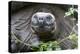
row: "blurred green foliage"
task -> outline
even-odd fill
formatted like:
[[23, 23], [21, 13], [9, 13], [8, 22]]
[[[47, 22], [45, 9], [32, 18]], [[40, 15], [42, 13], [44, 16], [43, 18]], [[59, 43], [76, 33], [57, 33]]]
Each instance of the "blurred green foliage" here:
[[[41, 41], [39, 46], [37, 47], [32, 47], [31, 49], [34, 51], [48, 51], [57, 50], [61, 50], [61, 47], [58, 45], [61, 44], [57, 41], [51, 41], [44, 43], [46, 42]], [[77, 44], [78, 46], [78, 38], [77, 34], [73, 33], [71, 34], [63, 40], [63, 39], [60, 41], [64, 40], [62, 41], [66, 40], [66, 38], [71, 40], [72, 42], [72, 48], [74, 49], [78, 47]]]
[[74, 8], [69, 8], [67, 12], [65, 13], [65, 17], [68, 16], [74, 16], [76, 14], [74, 13], [78, 11], [78, 10]]
[[32, 50], [35, 51], [48, 51], [57, 50], [61, 50], [61, 49], [57, 41], [50, 41], [45, 43], [43, 42], [42, 41], [38, 47], [32, 47]]
[[69, 36], [70, 41], [71, 39], [73, 46], [72, 44], [72, 48], [77, 48], [78, 46], [78, 35], [74, 33], [70, 35]]

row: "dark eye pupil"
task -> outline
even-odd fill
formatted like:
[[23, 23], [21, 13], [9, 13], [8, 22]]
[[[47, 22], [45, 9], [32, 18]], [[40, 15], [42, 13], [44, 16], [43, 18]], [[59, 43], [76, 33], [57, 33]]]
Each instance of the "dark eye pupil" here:
[[51, 17], [47, 17], [48, 21], [50, 18]]
[[52, 20], [51, 19], [51, 17], [49, 16], [45, 19], [48, 21]]
[[47, 16], [47, 18], [49, 21], [52, 17], [51, 16]]
[[35, 18], [37, 18], [36, 14], [34, 17]]

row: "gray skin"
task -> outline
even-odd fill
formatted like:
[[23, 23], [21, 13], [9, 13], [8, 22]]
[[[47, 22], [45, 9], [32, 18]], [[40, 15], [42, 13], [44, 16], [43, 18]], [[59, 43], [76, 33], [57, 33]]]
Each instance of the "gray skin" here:
[[55, 32], [54, 31], [56, 30], [56, 26], [55, 17], [50, 13], [40, 12], [35, 13], [32, 17], [31, 22], [31, 26], [34, 33], [37, 33], [35, 32], [40, 33]]
[[37, 41], [39, 42], [40, 41], [45, 41], [45, 42], [53, 39], [53, 36], [52, 36], [55, 31], [56, 31], [56, 27], [55, 16], [50, 13], [42, 12], [36, 12], [38, 13], [34, 13], [31, 19], [31, 29], [32, 33], [36, 35], [38, 39]]

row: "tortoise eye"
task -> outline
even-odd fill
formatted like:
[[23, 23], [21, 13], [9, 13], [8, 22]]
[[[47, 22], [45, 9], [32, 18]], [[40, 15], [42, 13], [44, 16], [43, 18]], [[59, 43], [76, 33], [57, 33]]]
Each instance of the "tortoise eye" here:
[[53, 18], [51, 16], [47, 16], [46, 19], [48, 21], [49, 21]]
[[38, 22], [37, 23], [37, 19], [38, 17], [36, 15], [32, 17], [31, 22], [32, 20], [32, 25], [35, 25], [36, 26]]
[[34, 18], [38, 18], [35, 14]]

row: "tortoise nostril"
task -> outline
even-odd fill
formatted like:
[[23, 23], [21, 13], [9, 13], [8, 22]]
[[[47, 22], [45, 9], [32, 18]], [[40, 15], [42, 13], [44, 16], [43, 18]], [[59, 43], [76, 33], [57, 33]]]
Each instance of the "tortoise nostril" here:
[[44, 21], [44, 19], [43, 18], [39, 18], [39, 25], [43, 25]]
[[43, 18], [39, 18], [39, 20], [43, 20]]

